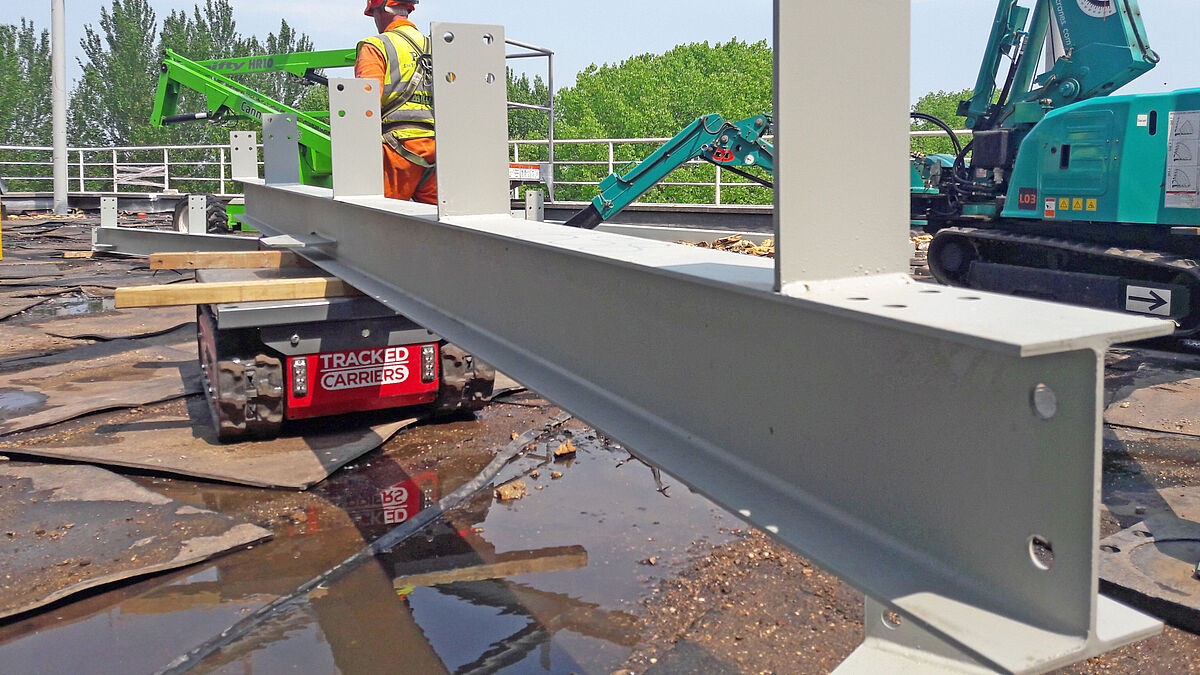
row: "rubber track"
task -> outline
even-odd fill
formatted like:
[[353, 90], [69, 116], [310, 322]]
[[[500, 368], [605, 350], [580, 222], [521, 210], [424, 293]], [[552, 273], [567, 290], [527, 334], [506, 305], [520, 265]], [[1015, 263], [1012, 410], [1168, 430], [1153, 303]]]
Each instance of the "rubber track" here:
[[[936, 263], [937, 259], [936, 250], [939, 246], [938, 237], [966, 239], [971, 242], [986, 241], [1020, 245], [1032, 249], [1044, 250], [1048, 249], [1105, 260], [1133, 263], [1191, 277], [1191, 293], [1193, 304], [1200, 298], [1200, 264], [1193, 259], [1168, 253], [1093, 244], [1039, 235], [1018, 234], [996, 230], [976, 228], [946, 228], [938, 231], [931, 243], [928, 259], [930, 271], [939, 282], [949, 285], [962, 285], [949, 280]], [[1200, 325], [1195, 325], [1200, 319], [1194, 310], [1180, 320], [1181, 326], [1188, 326], [1181, 333], [1193, 333], [1200, 330]], [[1084, 272], [1088, 270], [1064, 270]], [[984, 259], [983, 262], [997, 262]]]

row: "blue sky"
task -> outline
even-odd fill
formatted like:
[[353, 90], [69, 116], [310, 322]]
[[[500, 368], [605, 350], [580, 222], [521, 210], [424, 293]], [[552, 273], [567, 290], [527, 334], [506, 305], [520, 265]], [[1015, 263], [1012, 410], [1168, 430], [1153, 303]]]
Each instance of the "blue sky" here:
[[[560, 87], [573, 83], [575, 73], [593, 63], [615, 63], [642, 52], [662, 53], [677, 44], [702, 41], [723, 42], [735, 37], [747, 41], [770, 40], [772, 33], [772, 0], [609, 0], [591, 3], [580, 0], [522, 0], [514, 3], [491, 0], [423, 0], [412, 19], [424, 29], [431, 20], [505, 24], [508, 37], [555, 50], [555, 78]], [[913, 0], [912, 97], [937, 89], [956, 90], [973, 86], [997, 0]], [[373, 31], [372, 22], [361, 14], [366, 0], [234, 0], [235, 16], [242, 33], [263, 35], [277, 28], [281, 17], [313, 38], [318, 50], [349, 46]], [[1122, 91], [1145, 92], [1200, 86], [1200, 42], [1195, 36], [1200, 23], [1200, 0], [1144, 0], [1140, 2], [1151, 44], [1164, 58], [1160, 66]], [[100, 0], [67, 0], [69, 63], [74, 78], [84, 24], [98, 24]], [[30, 0], [22, 13], [40, 28], [50, 26], [50, 0]], [[174, 9], [190, 9], [198, 0], [150, 0], [161, 18]], [[543, 60], [521, 62], [532, 73], [544, 72]], [[15, 22], [19, 15], [9, 10], [0, 21]], [[2, 0], [12, 8], [17, 0]]]

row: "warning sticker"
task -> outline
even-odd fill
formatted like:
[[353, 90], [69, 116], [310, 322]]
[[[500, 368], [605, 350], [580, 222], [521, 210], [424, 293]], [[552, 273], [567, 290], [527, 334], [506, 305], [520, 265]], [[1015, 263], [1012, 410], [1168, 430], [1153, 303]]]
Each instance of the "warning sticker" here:
[[1056, 217], [1057, 205], [1057, 198], [1046, 198], [1044, 204], [1044, 217], [1048, 219], [1052, 219]]
[[1170, 208], [1183, 208], [1200, 209], [1200, 111], [1177, 111], [1170, 114], [1165, 187], [1165, 207]]

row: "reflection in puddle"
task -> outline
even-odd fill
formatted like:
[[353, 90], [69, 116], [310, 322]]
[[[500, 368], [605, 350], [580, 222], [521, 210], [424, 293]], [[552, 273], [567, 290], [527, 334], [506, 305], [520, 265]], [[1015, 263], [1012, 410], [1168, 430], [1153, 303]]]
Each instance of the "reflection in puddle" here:
[[97, 298], [82, 296], [72, 296], [70, 297], [54, 298], [27, 310], [24, 315], [41, 318], [56, 318], [92, 314], [115, 310], [115, 299], [111, 297], [103, 297]]
[[[659, 581], [706, 548], [726, 540], [720, 530], [737, 522], [709, 502], [679, 486], [667, 498], [650, 470], [587, 432], [563, 432], [510, 463], [495, 483], [520, 478], [529, 483], [529, 495], [514, 503], [496, 503], [489, 490], [482, 491], [397, 548], [308, 593], [295, 608], [266, 622], [198, 664], [192, 673], [331, 672], [494, 673], [503, 672], [611, 672], [621, 666], [641, 638], [636, 602]], [[407, 472], [389, 454], [373, 456], [308, 493], [295, 494], [156, 479], [152, 488], [179, 500], [215, 509], [259, 513], [277, 535], [274, 541], [215, 560], [206, 566], [97, 596], [0, 629], [0, 659], [6, 673], [65, 672], [151, 672], [328, 569], [465, 482], [491, 458], [483, 453], [438, 464], [440, 470]], [[578, 454], [555, 462], [551, 449], [571, 437]], [[662, 561], [652, 570], [638, 563], [653, 555]]]
[[17, 390], [15, 391], [0, 392], [0, 420], [6, 420], [26, 414], [29, 408], [39, 406], [47, 400], [47, 396], [39, 392], [32, 392]]

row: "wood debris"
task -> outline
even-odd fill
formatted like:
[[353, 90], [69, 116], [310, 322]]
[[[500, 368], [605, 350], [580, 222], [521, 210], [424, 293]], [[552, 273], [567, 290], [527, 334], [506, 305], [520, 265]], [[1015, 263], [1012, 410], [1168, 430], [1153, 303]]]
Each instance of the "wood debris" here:
[[762, 257], [775, 257], [775, 246], [774, 239], [766, 239], [759, 246], [752, 242], [744, 240], [741, 235], [733, 235], [728, 237], [720, 238], [712, 241], [692, 242], [678, 242], [686, 245], [757, 256]]
[[526, 482], [518, 480], [503, 485], [495, 489], [494, 495], [497, 500], [504, 501], [511, 501], [520, 499], [528, 494]]
[[577, 452], [577, 448], [574, 446], [572, 441], [569, 439], [564, 443], [560, 444], [554, 451], [554, 455], [556, 458], [566, 456], [573, 455]]

